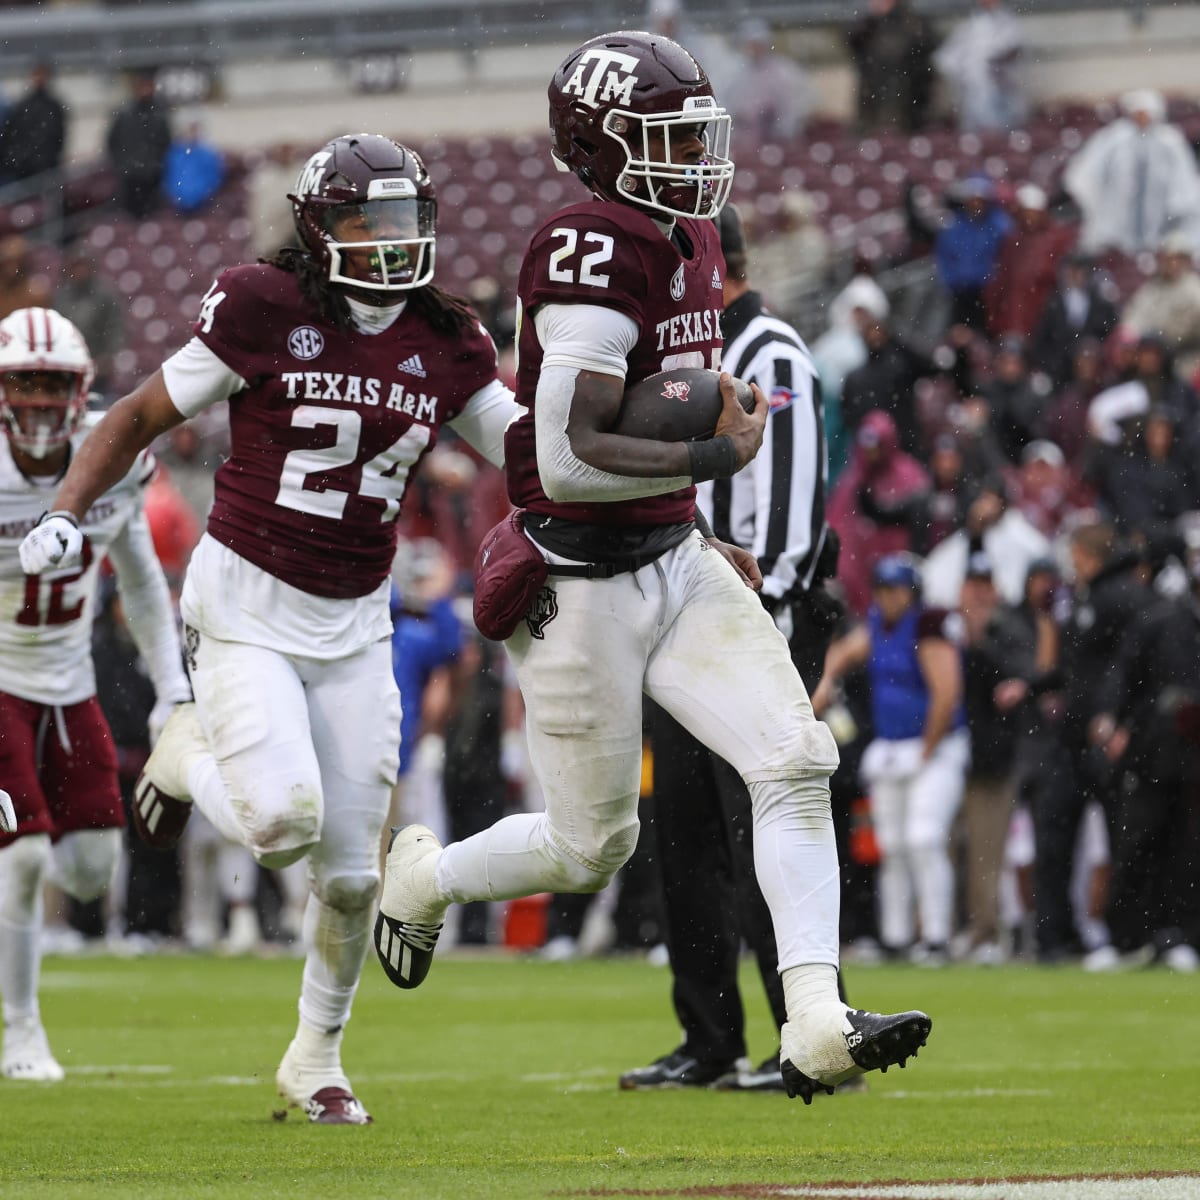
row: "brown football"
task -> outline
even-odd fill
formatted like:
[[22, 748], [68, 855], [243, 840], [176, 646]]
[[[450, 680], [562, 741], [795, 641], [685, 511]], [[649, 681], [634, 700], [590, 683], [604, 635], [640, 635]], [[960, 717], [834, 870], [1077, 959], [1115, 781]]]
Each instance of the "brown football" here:
[[[701, 368], [676, 368], [649, 376], [627, 389], [612, 432], [625, 436], [672, 442], [707, 439], [713, 435], [722, 407], [719, 385], [719, 372]], [[755, 408], [751, 387], [741, 380], [734, 379], [738, 398], [747, 413]]]

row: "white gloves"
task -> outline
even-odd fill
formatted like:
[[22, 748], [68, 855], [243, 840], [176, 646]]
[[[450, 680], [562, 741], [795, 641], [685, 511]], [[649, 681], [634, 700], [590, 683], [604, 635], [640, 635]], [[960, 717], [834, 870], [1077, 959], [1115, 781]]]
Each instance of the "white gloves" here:
[[0, 833], [11, 833], [15, 831], [17, 823], [14, 807], [9, 793], [0, 788]]
[[70, 567], [78, 561], [82, 553], [83, 537], [74, 514], [63, 511], [46, 513], [20, 544], [19, 554], [22, 570], [28, 575], [37, 575], [50, 568]]

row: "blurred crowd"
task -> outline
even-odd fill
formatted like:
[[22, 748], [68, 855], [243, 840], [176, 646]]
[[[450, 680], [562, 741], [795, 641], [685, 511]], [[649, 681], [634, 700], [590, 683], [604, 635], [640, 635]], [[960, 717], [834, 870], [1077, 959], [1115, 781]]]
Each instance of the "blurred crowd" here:
[[[951, 934], [932, 943], [919, 926], [902, 944], [883, 937], [878, 884], [882, 861], [906, 848], [879, 844], [858, 759], [873, 737], [870, 672], [847, 673], [827, 714], [844, 756], [833, 786], [845, 867], [844, 940], [859, 961], [914, 955], [922, 963], [1080, 960], [1097, 970], [1153, 961], [1194, 971], [1200, 942], [1200, 218], [1200, 176], [1193, 147], [1153, 90], [1121, 96], [1115, 118], [1083, 143], [1052, 181], [1005, 178], [990, 168], [934, 188], [907, 189], [904, 295], [891, 284], [888, 262], [851, 261], [837, 252], [811, 196], [787, 191], [771, 227], [751, 230], [752, 278], [784, 317], [811, 328], [812, 295], [822, 298], [812, 348], [821, 373], [830, 456], [828, 518], [843, 542], [837, 582], [852, 627], [878, 607], [877, 564], [896, 553], [915, 556], [911, 604], [950, 613], [961, 666], [961, 703], [972, 752], [961, 764], [961, 802], [944, 836], [953, 875]], [[502, 476], [461, 445], [441, 443], [410, 495], [395, 572], [396, 667], [406, 714], [396, 814], [456, 839], [487, 826], [505, 810], [539, 805], [524, 749], [519, 695], [500, 651], [473, 630], [469, 593], [474, 546], [507, 507]], [[857, 130], [914, 133], [949, 118], [963, 131], [1019, 130], [1030, 117], [1022, 23], [998, 0], [985, 0], [943, 37], [904, 0], [874, 0], [845, 34], [858, 81]], [[196, 817], [179, 852], [163, 856], [131, 844], [126, 878], [108, 907], [69, 913], [76, 937], [114, 930], [134, 947], [166, 941], [244, 951], [294, 938], [299, 884], [238, 856]], [[559, 957], [608, 948], [653, 948], [661, 939], [653, 857], [645, 850], [602, 897], [543, 898], [457, 914], [460, 943], [507, 943]], [[201, 120], [173, 118], [156, 102], [152, 77], [137, 76], [107, 135], [108, 154], [120, 167], [117, 203], [139, 218], [164, 205], [195, 212], [222, 186], [222, 156], [204, 142]], [[801, 146], [815, 97], [803, 71], [762, 21], [745, 21], [736, 32], [739, 70], [714, 80], [745, 146], [765, 138]], [[22, 238], [0, 240], [0, 313], [49, 301], [79, 326], [97, 359], [102, 394], [125, 335], [123, 304], [87, 254], [67, 252], [57, 281], [36, 275]], [[206, 514], [225, 433], [219, 416], [174, 430], [160, 450], [150, 516], [167, 571], [178, 579]], [[151, 701], [114, 599], [95, 628], [102, 697], [122, 755], [122, 782], [131, 787], [147, 751], [144, 720]], [[0, 122], [0, 178], [11, 183], [60, 166], [65, 115], [43, 64]], [[701, 62], [729, 63], [675, 0], [652, 0], [646, 22], [691, 46]], [[512, 281], [479, 280], [470, 297], [510, 363]], [[264, 196], [277, 198], [294, 167], [295, 151], [280, 146], [261, 167]], [[263, 253], [278, 244], [279, 212], [266, 201], [256, 225]], [[643, 824], [653, 822], [653, 770], [647, 757]], [[1127, 269], [1153, 258], [1149, 274]]]

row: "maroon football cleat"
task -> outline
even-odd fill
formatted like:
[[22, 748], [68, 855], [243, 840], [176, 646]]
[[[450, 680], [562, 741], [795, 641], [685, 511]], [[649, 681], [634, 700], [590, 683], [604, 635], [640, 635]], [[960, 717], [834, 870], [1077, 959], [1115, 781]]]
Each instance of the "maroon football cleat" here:
[[143, 774], [137, 782], [131, 807], [132, 822], [142, 841], [151, 848], [165, 850], [172, 848], [180, 839], [189, 819], [192, 808], [192, 803], [177, 800], [161, 791]]
[[330, 1125], [370, 1125], [374, 1120], [361, 1103], [351, 1092], [340, 1087], [330, 1086], [318, 1090], [306, 1101], [303, 1107], [311, 1122]]
[[135, 785], [131, 808], [133, 824], [142, 840], [150, 847], [162, 850], [169, 849], [177, 843], [188, 821], [192, 807], [187, 781], [189, 765], [200, 755], [209, 753], [195, 703], [187, 702], [176, 706], [167, 721]]

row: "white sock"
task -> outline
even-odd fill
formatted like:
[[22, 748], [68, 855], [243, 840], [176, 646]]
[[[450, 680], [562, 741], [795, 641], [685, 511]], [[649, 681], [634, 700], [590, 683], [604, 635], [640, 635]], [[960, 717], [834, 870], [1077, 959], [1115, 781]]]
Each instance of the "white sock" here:
[[786, 1009], [789, 1021], [801, 1020], [807, 1014], [834, 1005], [842, 1013], [847, 1007], [839, 998], [837, 988], [837, 968], [825, 964], [811, 964], [787, 968], [780, 973], [784, 990]]
[[40, 950], [41, 902], [36, 922], [24, 925], [17, 925], [0, 917], [0, 992], [3, 996], [3, 1017], [6, 1026], [22, 1020], [38, 1019], [40, 1010], [37, 996], [41, 954]]
[[831, 813], [828, 778], [749, 781], [754, 813], [754, 857], [756, 877], [771, 912], [776, 938], [780, 971], [799, 965], [824, 963], [835, 969], [839, 959], [840, 873]]
[[50, 849], [49, 835], [39, 834], [20, 838], [0, 852], [0, 994], [3, 998], [3, 1014], [6, 1025], [21, 1020], [38, 1019], [39, 1009], [37, 996], [41, 957], [40, 934], [44, 919], [42, 890]]
[[306, 907], [303, 925], [306, 954], [299, 1008], [301, 1025], [330, 1034], [341, 1029], [349, 1019], [353, 1001], [370, 942], [371, 909], [343, 912], [327, 905], [313, 894]]
[[292, 1044], [296, 1052], [296, 1056], [306, 1070], [326, 1070], [341, 1073], [340, 1047], [344, 1032], [343, 1027], [330, 1032], [323, 1032], [313, 1028], [301, 1018]]

